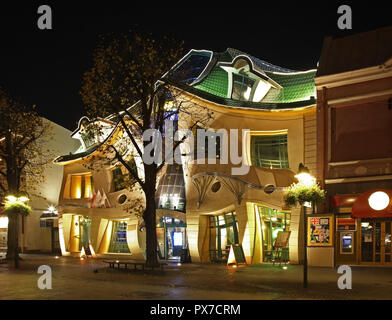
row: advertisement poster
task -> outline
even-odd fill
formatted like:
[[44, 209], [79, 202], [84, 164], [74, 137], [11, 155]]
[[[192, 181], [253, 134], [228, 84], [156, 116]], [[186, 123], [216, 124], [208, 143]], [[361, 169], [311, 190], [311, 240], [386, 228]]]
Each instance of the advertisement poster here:
[[308, 218], [308, 246], [333, 246], [333, 216], [313, 216]]

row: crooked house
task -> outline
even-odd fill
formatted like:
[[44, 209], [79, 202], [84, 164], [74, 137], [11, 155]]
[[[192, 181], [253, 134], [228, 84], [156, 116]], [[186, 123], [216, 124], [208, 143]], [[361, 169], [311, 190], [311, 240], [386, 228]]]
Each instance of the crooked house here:
[[[279, 231], [290, 231], [289, 245], [283, 253], [291, 263], [299, 263], [302, 255], [303, 241], [300, 236], [301, 209], [286, 207], [283, 200], [283, 189], [293, 183], [300, 163], [308, 167], [311, 174], [316, 175], [316, 95], [314, 79], [317, 70], [297, 71], [279, 67], [237, 50], [230, 48], [220, 53], [204, 50], [192, 50], [179, 61], [175, 68], [192, 68], [180, 89], [184, 101], [191, 101], [212, 111], [213, 116], [206, 131], [212, 134], [206, 138], [204, 163], [187, 158], [186, 152], [182, 152], [182, 164], [167, 165], [159, 180], [156, 199], [157, 211], [157, 234], [160, 259], [177, 259], [184, 248], [189, 249], [192, 262], [227, 262], [230, 244], [241, 244], [247, 264], [260, 263], [270, 260], [273, 247]], [[91, 165], [107, 144], [117, 144], [119, 148], [129, 148], [114, 118], [90, 120], [84, 117], [71, 137], [80, 141], [80, 147], [72, 153], [60, 156], [54, 162], [63, 166], [64, 174], [59, 200], [59, 235], [62, 254], [78, 256], [85, 254], [145, 259], [145, 230], [142, 222], [131, 208], [144, 205], [143, 195], [137, 191], [130, 191], [126, 186], [126, 170], [120, 164], [103, 165], [98, 169]], [[229, 155], [236, 150], [241, 160], [231, 158], [226, 162], [221, 152], [225, 137], [220, 134], [222, 129], [228, 132], [232, 129], [238, 129], [237, 141], [230, 141]], [[90, 122], [98, 122], [104, 129], [101, 135], [93, 137], [85, 133]], [[178, 114], [178, 128], [188, 128], [190, 119]], [[136, 159], [129, 159], [141, 175], [143, 165]], [[214, 159], [209, 159], [211, 146], [215, 147]], [[237, 172], [242, 165], [249, 168], [242, 173]], [[180, 146], [182, 151], [186, 151], [189, 146], [185, 143]], [[215, 142], [209, 143], [210, 137]]]

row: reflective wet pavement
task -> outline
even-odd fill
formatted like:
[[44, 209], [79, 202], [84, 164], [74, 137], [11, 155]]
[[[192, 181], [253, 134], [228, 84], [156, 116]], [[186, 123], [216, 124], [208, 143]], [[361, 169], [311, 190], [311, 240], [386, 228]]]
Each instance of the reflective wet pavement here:
[[[234, 268], [223, 265], [205, 264], [185, 264], [169, 263], [164, 270], [145, 271], [137, 270], [109, 269], [101, 259], [88, 259], [82, 261], [76, 258], [39, 255], [22, 255], [21, 268], [17, 271], [7, 264], [0, 264], [0, 299], [101, 299], [186, 300], [195, 299], [220, 300], [311, 299], [392, 299], [392, 268], [376, 267], [352, 267], [352, 290], [340, 290], [336, 284], [340, 275], [335, 268], [309, 268], [309, 284], [307, 289], [302, 289], [302, 266], [294, 265], [288, 265], [286, 271], [282, 266], [266, 264], [261, 265], [241, 266]], [[47, 265], [52, 268], [52, 290], [42, 290], [38, 288], [37, 281], [42, 275], [37, 273], [39, 265]]]

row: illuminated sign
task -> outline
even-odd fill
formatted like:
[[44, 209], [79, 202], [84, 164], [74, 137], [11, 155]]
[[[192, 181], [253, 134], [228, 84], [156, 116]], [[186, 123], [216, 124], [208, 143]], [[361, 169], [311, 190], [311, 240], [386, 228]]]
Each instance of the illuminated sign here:
[[372, 193], [368, 199], [369, 206], [373, 209], [377, 211], [384, 210], [388, 206], [390, 202], [390, 198], [389, 197], [386, 193], [381, 191], [377, 191], [377, 192]]

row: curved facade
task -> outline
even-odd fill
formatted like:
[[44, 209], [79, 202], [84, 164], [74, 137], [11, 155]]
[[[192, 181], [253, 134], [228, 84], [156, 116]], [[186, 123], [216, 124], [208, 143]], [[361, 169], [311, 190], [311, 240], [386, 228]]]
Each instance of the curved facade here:
[[[284, 208], [283, 189], [294, 182], [294, 173], [302, 162], [315, 174], [316, 159], [316, 132], [314, 70], [300, 72], [278, 67], [234, 49], [228, 49], [222, 53], [200, 50], [192, 50], [174, 67], [178, 80], [173, 89], [180, 92], [185, 105], [189, 101], [203, 108], [207, 108], [213, 115], [207, 127], [199, 129], [207, 130], [205, 140], [195, 160], [189, 156], [194, 150], [190, 150], [192, 143], [181, 144], [182, 163], [167, 166], [157, 185], [157, 221], [158, 243], [161, 258], [179, 257], [179, 249], [188, 248], [193, 262], [221, 262], [227, 260], [228, 247], [232, 244], [242, 245], [247, 263], [260, 263], [268, 259], [279, 231], [291, 231], [288, 254], [291, 262], [298, 262], [300, 244], [299, 233], [300, 209]], [[88, 170], [96, 152], [101, 152], [107, 142], [122, 144], [127, 149], [126, 137], [118, 130], [115, 120], [100, 119], [105, 124], [102, 139], [95, 139], [94, 143], [86, 143], [82, 121], [74, 137], [82, 140], [82, 147], [76, 153], [59, 157], [56, 161], [64, 166], [64, 177], [60, 199], [60, 232], [63, 254], [83, 255], [84, 253], [125, 255], [137, 259], [144, 259], [145, 235], [143, 225], [132, 209], [145, 206], [143, 196], [139, 191], [130, 191], [121, 182], [126, 171], [116, 164], [96, 170]], [[185, 129], [191, 126], [193, 118], [180, 113], [178, 117], [178, 129]], [[142, 163], [135, 163], [137, 170], [141, 173]], [[238, 172], [240, 166], [246, 167], [246, 172]], [[238, 134], [234, 138], [229, 130], [235, 130]]]

